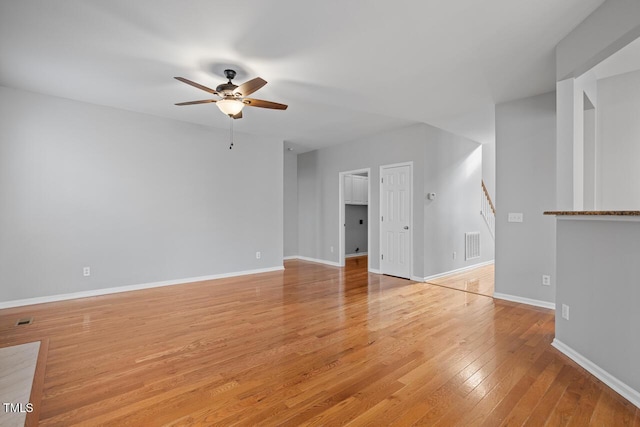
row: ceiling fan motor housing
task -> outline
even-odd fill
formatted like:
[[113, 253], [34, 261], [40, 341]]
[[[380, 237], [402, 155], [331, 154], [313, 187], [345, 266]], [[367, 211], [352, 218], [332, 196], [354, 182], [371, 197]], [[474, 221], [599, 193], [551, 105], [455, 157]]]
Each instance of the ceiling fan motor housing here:
[[216, 87], [216, 91], [220, 94], [225, 95], [232, 95], [232, 93], [238, 86], [230, 82], [228, 83], [221, 84]]
[[233, 92], [238, 86], [232, 83], [231, 80], [235, 78], [236, 74], [236, 71], [231, 69], [225, 69], [224, 72], [225, 76], [229, 81], [226, 83], [221, 84], [216, 87], [216, 91], [221, 94], [225, 97], [233, 95]]

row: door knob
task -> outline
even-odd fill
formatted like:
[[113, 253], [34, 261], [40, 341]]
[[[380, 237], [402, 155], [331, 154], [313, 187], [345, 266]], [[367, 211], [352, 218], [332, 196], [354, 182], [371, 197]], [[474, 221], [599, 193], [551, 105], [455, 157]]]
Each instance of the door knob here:
[[410, 228], [408, 226], [404, 226], [404, 229], [407, 230]]

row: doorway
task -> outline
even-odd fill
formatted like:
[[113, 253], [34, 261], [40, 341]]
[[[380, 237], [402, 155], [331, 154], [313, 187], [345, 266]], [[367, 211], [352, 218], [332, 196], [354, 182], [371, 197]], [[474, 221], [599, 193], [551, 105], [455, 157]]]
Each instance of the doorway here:
[[[345, 267], [345, 258], [367, 256], [370, 239], [370, 217], [371, 213], [369, 207], [370, 193], [370, 168], [340, 172], [339, 175], [339, 259], [339, 265]], [[367, 271], [369, 266], [367, 257]]]
[[412, 214], [413, 194], [412, 190], [413, 184], [413, 162], [380, 166], [380, 173], [381, 180], [380, 193], [380, 272], [384, 274], [410, 279], [412, 274], [412, 237], [413, 229]]

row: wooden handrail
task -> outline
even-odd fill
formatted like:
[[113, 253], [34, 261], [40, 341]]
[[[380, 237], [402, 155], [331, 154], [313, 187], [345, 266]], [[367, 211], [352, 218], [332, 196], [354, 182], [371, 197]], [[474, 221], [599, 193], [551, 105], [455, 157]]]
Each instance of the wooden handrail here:
[[486, 196], [492, 211], [495, 216], [496, 211], [494, 206], [490, 195], [485, 185], [484, 180], [481, 181], [483, 191]]

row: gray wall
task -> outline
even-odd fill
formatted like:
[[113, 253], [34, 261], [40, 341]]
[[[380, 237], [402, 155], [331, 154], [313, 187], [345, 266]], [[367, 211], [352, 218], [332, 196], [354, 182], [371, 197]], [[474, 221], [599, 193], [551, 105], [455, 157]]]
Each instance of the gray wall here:
[[598, 208], [602, 210], [640, 210], [640, 71], [635, 71], [598, 81], [598, 99], [597, 128], [598, 132], [597, 179]]
[[[555, 92], [496, 105], [496, 158], [497, 198], [500, 202], [496, 219], [495, 292], [525, 298], [547, 302], [555, 302], [555, 218], [543, 215], [544, 210], [553, 210], [555, 206], [555, 151], [556, 133]], [[507, 218], [508, 212], [520, 212], [524, 214], [524, 223], [508, 223]], [[541, 286], [541, 277], [544, 273], [552, 276], [551, 286]]]
[[[638, 282], [640, 275], [640, 223], [636, 221], [587, 220], [559, 219], [557, 227], [558, 273], [556, 324], [556, 338], [600, 367], [635, 389], [640, 394], [640, 370], [637, 365], [640, 358], [640, 341], [637, 336], [640, 323], [640, 310], [636, 307], [640, 297]], [[570, 308], [569, 321], [562, 319], [561, 304], [567, 304]]]
[[[339, 173], [352, 170], [371, 168], [369, 179], [371, 187], [371, 198], [368, 204], [373, 218], [379, 217], [379, 165], [410, 161], [414, 160], [414, 194], [419, 201], [413, 205], [414, 232], [417, 237], [423, 234], [423, 224], [419, 219], [423, 217], [424, 210], [421, 196], [424, 191], [423, 179], [425, 126], [417, 125], [377, 135], [368, 138], [305, 153], [298, 155], [299, 240], [299, 255], [327, 261], [338, 262], [339, 214]], [[379, 269], [379, 232], [378, 221], [371, 223], [371, 240], [369, 244], [369, 264], [372, 269]], [[414, 240], [414, 266], [419, 265], [416, 271], [422, 272], [423, 246]], [[334, 251], [330, 250], [333, 245]]]
[[[283, 158], [281, 141], [236, 134], [235, 149], [229, 150], [227, 132], [152, 116], [0, 87], [0, 283], [3, 301], [281, 266], [283, 251]], [[91, 277], [82, 277], [83, 266], [91, 266]], [[255, 251], [262, 251], [262, 259], [256, 260]]]
[[[366, 253], [368, 250], [367, 231], [368, 221], [368, 205], [355, 205], [347, 204], [345, 207], [345, 254], [347, 255], [356, 253], [356, 248], [360, 248], [357, 253]], [[360, 220], [362, 220], [362, 224], [360, 224]]]
[[298, 194], [297, 171], [297, 154], [293, 151], [284, 150], [284, 185], [283, 189], [284, 197], [284, 256], [287, 257], [298, 255]]
[[[427, 130], [427, 141], [425, 145], [425, 173], [424, 180], [425, 194], [421, 195], [424, 206], [424, 265], [426, 277], [494, 259], [494, 241], [480, 213], [481, 199], [482, 159], [482, 149], [481, 145], [430, 126]], [[481, 232], [481, 255], [480, 259], [465, 260], [465, 232]], [[436, 200], [429, 200], [424, 196], [430, 192], [436, 192]], [[452, 257], [456, 251], [456, 260]]]
[[[482, 155], [479, 144], [428, 125], [418, 124], [343, 144], [298, 155], [299, 237], [299, 255], [334, 262], [338, 262], [338, 206], [339, 172], [367, 168], [371, 168], [371, 199], [369, 203], [372, 218], [379, 218], [379, 166], [410, 161], [414, 163], [413, 234], [413, 276], [425, 277], [493, 259], [493, 243], [480, 214], [480, 190]], [[482, 258], [469, 261], [464, 261], [464, 233], [468, 231], [482, 231]], [[379, 267], [379, 222], [373, 220], [368, 252], [370, 267], [376, 271]], [[427, 192], [437, 192], [437, 199], [431, 202], [425, 198]], [[452, 251], [457, 251], [457, 260], [452, 259]]]

